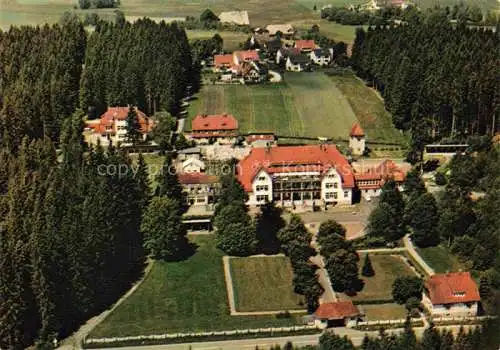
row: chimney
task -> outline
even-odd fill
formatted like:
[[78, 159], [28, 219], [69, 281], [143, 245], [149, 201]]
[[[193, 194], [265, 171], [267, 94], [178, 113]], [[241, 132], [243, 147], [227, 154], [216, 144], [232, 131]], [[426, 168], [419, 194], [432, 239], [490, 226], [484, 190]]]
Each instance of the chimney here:
[[202, 116], [201, 114], [202, 118], [206, 118], [207, 116], [207, 114], [202, 114]]
[[228, 113], [227, 115], [227, 112], [224, 112], [222, 115], [223, 117], [227, 117]]

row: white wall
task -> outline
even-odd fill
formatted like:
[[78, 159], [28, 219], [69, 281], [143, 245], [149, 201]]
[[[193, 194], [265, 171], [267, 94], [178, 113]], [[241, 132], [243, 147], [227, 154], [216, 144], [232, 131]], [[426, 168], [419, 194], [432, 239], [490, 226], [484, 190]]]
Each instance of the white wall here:
[[[265, 172], [266, 171], [261, 170], [254, 178], [252, 185], [252, 191], [249, 195], [249, 200], [247, 203], [250, 205], [265, 204], [265, 198], [262, 200], [263, 196], [267, 197], [267, 201], [273, 201], [272, 183], [272, 179], [270, 175]], [[267, 190], [263, 189], [267, 185]]]
[[353, 155], [363, 155], [363, 154], [365, 150], [365, 137], [350, 137], [349, 142], [349, 146], [351, 150]]
[[[321, 198], [325, 200], [326, 203], [332, 203], [336, 202], [339, 204], [352, 204], [352, 189], [344, 189], [342, 186], [342, 179], [339, 173], [332, 166], [325, 174], [322, 181], [321, 188]], [[333, 196], [327, 194], [333, 193], [337, 194], [336, 198]], [[337, 188], [335, 188], [334, 184], [337, 184]]]
[[471, 303], [471, 306], [469, 307], [464, 303], [459, 303], [443, 305], [433, 305], [432, 303], [425, 293], [423, 293], [422, 303], [430, 313], [434, 316], [444, 317], [449, 316], [477, 316], [478, 308], [478, 302]]

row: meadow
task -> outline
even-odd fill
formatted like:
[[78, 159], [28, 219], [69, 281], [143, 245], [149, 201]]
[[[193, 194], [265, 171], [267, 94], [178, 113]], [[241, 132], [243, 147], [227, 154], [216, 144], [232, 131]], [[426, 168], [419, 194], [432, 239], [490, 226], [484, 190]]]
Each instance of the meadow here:
[[184, 261], [176, 262], [169, 262], [155, 261], [151, 271], [136, 291], [121, 304], [102, 322], [90, 333], [90, 337], [96, 338], [103, 337], [145, 335], [184, 332], [225, 330], [275, 327], [292, 325], [298, 323], [294, 317], [286, 319], [278, 319], [273, 316], [230, 316], [223, 270], [222, 252], [216, 248], [213, 236], [192, 236], [191, 241], [198, 245], [197, 252], [191, 257]]
[[[203, 87], [196, 100], [192, 101], [189, 110], [190, 119], [198, 114], [206, 114], [231, 113], [238, 119], [241, 132], [273, 132], [278, 135], [289, 136], [325, 137], [337, 139], [346, 139], [353, 124], [358, 121], [365, 130], [370, 140], [393, 142], [403, 142], [403, 136], [392, 126], [390, 114], [385, 111], [383, 102], [374, 91], [366, 86], [352, 75], [330, 77], [321, 72], [311, 73], [285, 73], [284, 82], [279, 84], [245, 85], [207, 85]], [[186, 129], [190, 128], [189, 120]]]
[[293, 292], [293, 273], [289, 259], [284, 256], [272, 256], [270, 257], [251, 257], [239, 258], [233, 257], [229, 260], [235, 295], [236, 310], [241, 312], [262, 311], [279, 311], [304, 309], [303, 298], [299, 295]]
[[437, 246], [424, 248], [416, 248], [418, 253], [432, 269], [434, 269], [436, 273], [457, 272], [463, 270], [469, 270], [458, 259], [458, 258], [451, 253], [448, 248], [442, 245]]
[[[400, 256], [387, 255], [383, 254], [370, 254], [370, 258], [376, 275], [369, 277], [360, 276], [364, 282], [364, 288], [354, 296], [348, 297], [355, 302], [360, 301], [366, 302], [367, 301], [392, 300], [392, 285], [398, 277], [409, 276], [415, 276], [415, 274], [406, 263], [402, 260]], [[364, 259], [364, 253], [360, 257], [360, 275], [361, 273], [361, 269]], [[344, 294], [342, 298], [347, 298]]]

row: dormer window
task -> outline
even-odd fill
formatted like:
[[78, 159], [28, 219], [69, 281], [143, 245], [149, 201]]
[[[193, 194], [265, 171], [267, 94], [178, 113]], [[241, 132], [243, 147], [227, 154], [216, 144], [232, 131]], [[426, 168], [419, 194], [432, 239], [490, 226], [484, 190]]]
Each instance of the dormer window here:
[[465, 297], [465, 292], [454, 292], [453, 295], [455, 297]]
[[210, 124], [206, 123], [205, 122], [204, 127], [208, 127], [209, 125]]

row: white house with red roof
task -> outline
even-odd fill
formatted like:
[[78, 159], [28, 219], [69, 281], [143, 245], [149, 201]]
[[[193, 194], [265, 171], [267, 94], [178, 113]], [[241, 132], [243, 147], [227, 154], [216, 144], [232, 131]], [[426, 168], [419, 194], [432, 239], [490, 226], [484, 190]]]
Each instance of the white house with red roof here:
[[190, 138], [195, 140], [199, 144], [207, 144], [213, 141], [217, 141], [218, 143], [225, 144], [233, 143], [235, 141], [238, 134], [238, 121], [230, 114], [225, 113], [218, 115], [198, 115], [192, 120], [191, 133], [186, 135]]
[[353, 155], [363, 155], [365, 151], [366, 147], [366, 136], [363, 130], [359, 124], [360, 123], [355, 123], [352, 127], [350, 132], [349, 139], [349, 147]]
[[335, 145], [306, 145], [304, 146], [283, 146], [259, 148], [253, 148], [250, 153], [238, 163], [237, 176], [249, 196], [248, 205], [254, 206], [263, 204], [267, 201], [274, 201], [277, 205], [289, 207], [300, 206], [304, 207], [335, 205], [352, 205], [352, 190], [355, 186], [353, 171], [348, 161], [339, 151]]
[[260, 62], [260, 56], [256, 50], [244, 50], [242, 51], [236, 51], [231, 54], [219, 54], [214, 56], [214, 71], [217, 72], [230, 71], [236, 74], [241, 68], [241, 65], [245, 62], [249, 63], [252, 62]]
[[[130, 107], [108, 107], [107, 111], [97, 120], [85, 121], [86, 129], [92, 133], [86, 135], [86, 140], [88, 143], [95, 144], [99, 143], [103, 146], [116, 145], [120, 144], [125, 145], [127, 142], [127, 117]], [[139, 130], [142, 136], [143, 140], [145, 140], [148, 133], [151, 132], [154, 127], [154, 122], [136, 107], [131, 107], [135, 109], [140, 128]]]
[[432, 276], [425, 282], [422, 303], [433, 316], [439, 316], [443, 317], [452, 316], [476, 316], [478, 311], [478, 304], [480, 301], [480, 297], [477, 285], [471, 277], [470, 272], [454, 272], [456, 273], [436, 274]]
[[308, 56], [309, 57], [314, 49], [316, 49], [316, 45], [314, 40], [296, 40], [294, 44], [294, 48], [298, 49], [302, 53]]

